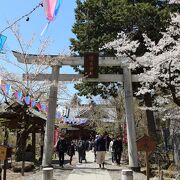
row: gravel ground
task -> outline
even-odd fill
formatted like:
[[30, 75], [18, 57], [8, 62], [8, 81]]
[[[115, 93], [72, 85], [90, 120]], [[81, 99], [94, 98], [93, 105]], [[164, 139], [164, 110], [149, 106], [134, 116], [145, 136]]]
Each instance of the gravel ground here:
[[[36, 172], [35, 174], [31, 173], [25, 173], [25, 176], [23, 176], [19, 173], [13, 173], [12, 171], [8, 171], [7, 178], [5, 179], [10, 180], [41, 180], [42, 178], [42, 171]], [[53, 180], [60, 180], [58, 179], [66, 180], [69, 175], [70, 174], [72, 170], [65, 170], [59, 169], [55, 169], [54, 172], [55, 176]]]
[[[14, 172], [10, 169], [7, 170], [7, 173], [6, 180], [41, 180], [42, 178], [42, 171], [39, 170], [41, 169], [37, 167], [37, 169], [32, 172], [25, 172], [23, 177], [21, 174], [22, 173], [16, 173]], [[67, 168], [61, 169], [59, 168], [58, 164], [58, 160], [53, 160], [54, 171], [55, 179], [52, 180], [60, 180], [58, 179], [66, 180], [68, 176], [71, 172], [73, 170], [73, 166], [75, 166], [75, 165], [77, 161], [76, 155], [73, 159], [72, 165], [74, 165], [72, 166], [68, 165], [69, 156], [65, 156], [65, 167]]]

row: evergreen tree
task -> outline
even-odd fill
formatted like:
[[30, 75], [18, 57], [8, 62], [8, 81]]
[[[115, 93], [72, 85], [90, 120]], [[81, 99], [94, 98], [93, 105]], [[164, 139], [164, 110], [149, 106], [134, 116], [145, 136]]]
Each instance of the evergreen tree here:
[[[166, 2], [160, 3], [155, 0], [77, 0], [77, 7], [75, 13], [76, 21], [71, 31], [77, 36], [71, 39], [71, 49], [79, 55], [83, 55], [84, 52], [91, 51], [99, 52], [100, 56], [114, 56], [115, 51], [111, 50], [99, 50], [103, 45], [115, 39], [116, 39], [118, 33], [122, 31], [129, 35], [133, 40], [137, 40], [140, 44], [136, 52], [136, 56], [142, 56], [148, 51], [144, 43], [143, 38], [143, 33], [147, 34], [149, 38], [157, 43], [162, 36], [161, 32], [165, 31], [168, 26], [170, 22], [170, 13], [171, 9]], [[96, 83], [84, 82], [86, 83], [76, 84], [75, 87], [79, 91], [79, 95], [83, 95], [88, 97], [92, 95], [99, 95], [104, 98], [111, 96], [115, 97], [118, 95], [120, 84], [118, 83]], [[148, 130], [151, 130], [150, 135], [156, 136], [154, 119], [153, 115], [151, 111], [147, 110]], [[122, 73], [121, 67], [103, 67], [99, 68], [99, 73], [104, 74], [113, 73], [115, 74]], [[149, 93], [144, 96], [145, 103], [148, 107], [152, 105], [152, 101]], [[134, 70], [133, 73], [138, 73], [143, 72], [143, 66]], [[80, 73], [83, 73], [83, 70], [78, 67], [74, 69]], [[134, 83], [132, 88], [136, 88], [140, 85]], [[175, 10], [174, 6], [172, 9]]]
[[[75, 11], [75, 15], [76, 21], [73, 26], [72, 31], [77, 37], [71, 39], [71, 49], [77, 54], [81, 55], [85, 52], [93, 51], [98, 52], [103, 56], [113, 56], [114, 52], [110, 50], [106, 51], [102, 50], [99, 50], [103, 45], [110, 41], [114, 40], [119, 32], [124, 31], [125, 33], [132, 34], [133, 40], [138, 39], [141, 43], [137, 52], [137, 55], [141, 56], [146, 52], [146, 48], [143, 41], [142, 34], [145, 33], [154, 41], [158, 42], [162, 35], [158, 32], [165, 30], [169, 23], [170, 18], [169, 13], [169, 8], [165, 6], [158, 7], [155, 0], [88, 0], [77, 0], [77, 7]], [[99, 83], [95, 83], [85, 82], [86, 83], [76, 84], [75, 87], [79, 91], [79, 95], [89, 96], [92, 95], [101, 95], [101, 97], [106, 98], [109, 96], [117, 96], [118, 91], [120, 83], [104, 83], [100, 85]], [[122, 73], [122, 69], [119, 67], [109, 67], [103, 68], [99, 68], [99, 73], [103, 74], [108, 73], [116, 73], [114, 74]], [[75, 67], [75, 70], [79, 72], [79, 73], [83, 73], [82, 69]]]

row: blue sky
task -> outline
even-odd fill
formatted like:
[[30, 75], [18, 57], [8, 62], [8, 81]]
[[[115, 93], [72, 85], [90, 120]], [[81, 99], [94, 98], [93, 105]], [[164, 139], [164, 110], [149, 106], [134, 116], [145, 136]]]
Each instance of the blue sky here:
[[[29, 21], [26, 21], [26, 17], [17, 23], [20, 27], [20, 31], [23, 38], [26, 41], [30, 40], [33, 34], [35, 34], [36, 39], [32, 49], [29, 53], [36, 53], [41, 41], [46, 37], [50, 37], [50, 39], [54, 42], [48, 47], [47, 52], [49, 54], [57, 54], [68, 50], [70, 43], [69, 39], [75, 36], [73, 34], [71, 31], [72, 26], [75, 20], [74, 14], [74, 10], [76, 6], [75, 0], [62, 0], [61, 6], [58, 14], [55, 20], [51, 22], [49, 28], [43, 36], [40, 35], [48, 21], [45, 16], [43, 7], [40, 7], [33, 12], [29, 17]], [[6, 0], [1, 2], [0, 11], [0, 32], [8, 26], [7, 21], [11, 23], [20, 18], [24, 15], [31, 11], [40, 1], [38, 0], [15, 0], [17, 1], [10, 0]], [[3, 35], [7, 36], [7, 40], [5, 46], [9, 49], [10, 58], [15, 58], [11, 54], [11, 50], [20, 50], [18, 43], [11, 31], [9, 29], [2, 33]], [[73, 69], [69, 67], [65, 67], [61, 69], [61, 73], [73, 73]], [[76, 92], [72, 84], [68, 86], [71, 94], [73, 94]], [[8, 66], [8, 70], [18, 73], [14, 67]]]
[[[36, 10], [29, 16], [29, 20], [27, 23], [26, 18], [22, 20], [18, 23], [20, 26], [20, 30], [25, 40], [29, 40], [32, 36], [34, 33], [36, 36], [36, 44], [34, 47], [33, 52], [36, 53], [36, 49], [38, 45], [38, 42], [44, 38], [44, 37], [49, 36], [53, 41], [53, 45], [48, 48], [48, 52], [54, 54], [56, 54], [60, 52], [65, 49], [68, 49], [69, 44], [70, 46], [69, 38], [74, 37], [73, 33], [71, 32], [71, 28], [74, 22], [74, 9], [76, 5], [74, 0], [62, 0], [61, 6], [58, 15], [55, 20], [50, 25], [44, 36], [40, 35], [47, 22], [46, 18], [44, 14], [44, 9], [41, 7]], [[7, 28], [7, 21], [11, 22], [11, 23], [31, 11], [40, 1], [38, 0], [31, 0], [27, 1], [23, 0], [18, 0], [14, 1], [10, 0], [6, 0], [6, 1], [1, 2], [0, 11], [0, 31], [2, 31], [6, 26]], [[9, 49], [14, 49], [18, 50], [19, 48], [12, 34], [9, 30], [6, 30], [3, 34], [7, 36], [8, 37], [7, 41], [7, 45], [11, 48]]]
[[[53, 43], [47, 48], [47, 53], [52, 54], [57, 54], [68, 50], [70, 43], [69, 39], [74, 36], [71, 30], [73, 24], [75, 19], [74, 16], [74, 10], [76, 6], [75, 0], [62, 0], [61, 6], [58, 15], [54, 21], [50, 23], [49, 27], [43, 36], [40, 35], [47, 23], [48, 22], [46, 18], [44, 13], [44, 9], [41, 7], [35, 10], [29, 17], [28, 23], [25, 18], [18, 22], [18, 24], [20, 27], [20, 31], [24, 40], [27, 41], [31, 39], [34, 33], [36, 38], [30, 53], [37, 53], [37, 50], [42, 40], [49, 36]], [[31, 0], [27, 1], [23, 0], [18, 0], [14, 1], [10, 0], [5, 1], [1, 2], [0, 11], [0, 32], [8, 26], [7, 21], [11, 23], [18, 19], [32, 10], [41, 1], [37, 0]], [[11, 31], [9, 29], [2, 33], [7, 36], [7, 40], [5, 46], [10, 50], [20, 50], [18, 43]], [[66, 67], [64, 71], [67, 72]]]

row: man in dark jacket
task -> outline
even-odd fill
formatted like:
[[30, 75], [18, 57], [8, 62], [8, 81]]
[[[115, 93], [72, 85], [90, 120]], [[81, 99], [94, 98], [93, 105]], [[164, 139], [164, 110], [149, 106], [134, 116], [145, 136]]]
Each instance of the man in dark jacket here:
[[114, 142], [112, 148], [114, 152], [114, 157], [117, 164], [120, 165], [121, 156], [123, 148], [122, 141], [120, 136], [118, 136], [116, 140]]
[[97, 156], [96, 154], [97, 160], [96, 159], [97, 163], [98, 165], [99, 163], [99, 167], [100, 169], [102, 164], [102, 168], [104, 168], [105, 160], [106, 146], [106, 141], [105, 134], [103, 135], [101, 135], [97, 140], [95, 144], [96, 148], [96, 150]]
[[75, 156], [75, 146], [73, 141], [70, 141], [70, 142], [67, 147], [67, 153], [70, 157], [70, 165], [72, 165], [72, 158], [74, 154]]
[[56, 149], [58, 153], [59, 157], [59, 164], [62, 168], [64, 164], [64, 155], [67, 150], [67, 143], [65, 139], [64, 140], [64, 136], [61, 136], [59, 139], [59, 141], [57, 143]]
[[82, 160], [86, 160], [84, 161], [87, 162], [86, 157], [86, 144], [84, 140], [80, 139], [78, 142], [78, 148], [77, 146], [79, 161], [79, 163], [82, 163]]

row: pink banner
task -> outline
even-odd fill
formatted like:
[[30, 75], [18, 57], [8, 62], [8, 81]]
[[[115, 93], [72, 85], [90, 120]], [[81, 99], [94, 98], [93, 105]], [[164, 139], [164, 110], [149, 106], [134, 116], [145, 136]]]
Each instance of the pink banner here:
[[56, 144], [59, 139], [60, 133], [60, 129], [59, 128], [55, 128], [54, 133], [54, 145], [56, 145]]
[[45, 12], [46, 16], [50, 22], [51, 21], [52, 21], [54, 17], [54, 13], [56, 6], [57, 0], [43, 0], [43, 5]]

